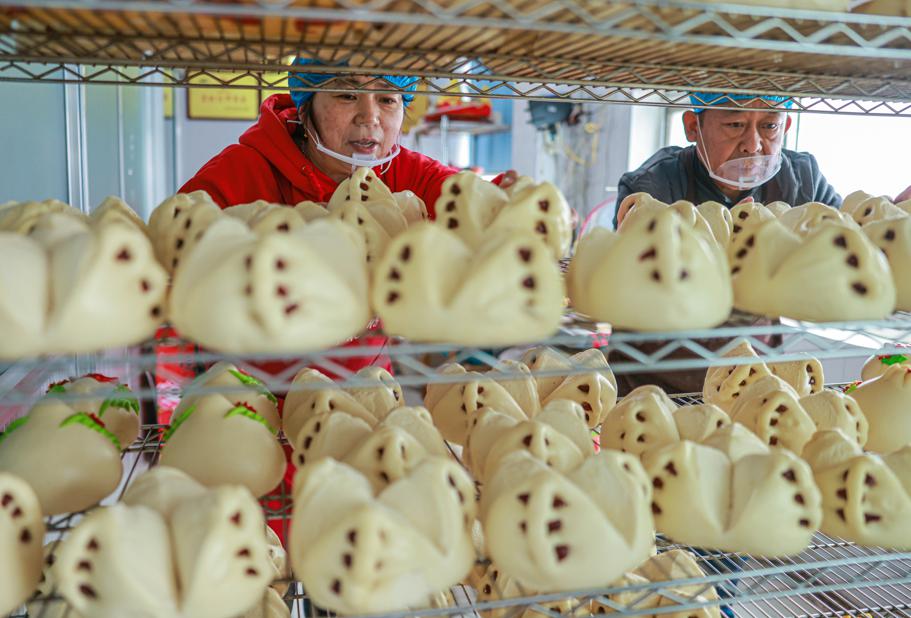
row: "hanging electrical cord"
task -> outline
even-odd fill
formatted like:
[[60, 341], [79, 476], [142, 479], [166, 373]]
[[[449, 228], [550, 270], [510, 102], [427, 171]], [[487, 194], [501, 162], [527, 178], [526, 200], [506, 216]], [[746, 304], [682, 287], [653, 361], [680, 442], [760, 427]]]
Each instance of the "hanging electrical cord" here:
[[590, 155], [585, 159], [572, 149], [565, 141], [562, 127], [558, 125], [556, 139], [562, 148], [563, 153], [569, 160], [578, 165], [582, 166], [591, 167], [596, 160], [600, 137], [600, 133], [601, 125], [591, 122], [587, 122], [583, 128], [584, 132], [592, 136], [590, 142]]

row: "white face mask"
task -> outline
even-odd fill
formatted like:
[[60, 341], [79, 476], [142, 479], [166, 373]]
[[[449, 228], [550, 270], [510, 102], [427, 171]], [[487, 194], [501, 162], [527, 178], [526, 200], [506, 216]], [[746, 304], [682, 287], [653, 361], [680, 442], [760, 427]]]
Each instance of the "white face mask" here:
[[713, 169], [709, 160], [702, 136], [700, 125], [697, 121], [697, 130], [699, 137], [697, 144], [702, 144], [702, 154], [705, 165], [710, 177], [717, 181], [742, 191], [749, 190], [764, 184], [773, 178], [781, 168], [781, 156], [780, 152], [770, 155], [756, 155], [730, 160], [720, 165], [717, 169]]
[[308, 128], [306, 131], [318, 151], [328, 156], [345, 163], [351, 165], [353, 171], [360, 167], [365, 167], [372, 168], [382, 166], [389, 163], [398, 156], [401, 150], [400, 146], [397, 142], [388, 156], [379, 159], [356, 153], [351, 156], [344, 155], [331, 150], [322, 144], [319, 140]]

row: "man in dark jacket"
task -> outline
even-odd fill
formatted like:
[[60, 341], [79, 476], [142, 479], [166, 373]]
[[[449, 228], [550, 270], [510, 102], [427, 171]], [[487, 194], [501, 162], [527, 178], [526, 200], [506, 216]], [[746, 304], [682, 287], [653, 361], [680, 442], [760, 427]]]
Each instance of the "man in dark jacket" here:
[[[632, 193], [645, 192], [665, 204], [685, 199], [697, 205], [707, 201], [715, 201], [730, 207], [740, 202], [750, 200], [765, 204], [782, 201], [793, 206], [813, 201], [841, 207], [841, 198], [823, 177], [813, 155], [783, 149], [784, 138], [791, 125], [791, 119], [780, 107], [789, 105], [783, 97], [756, 97], [747, 95], [702, 93], [692, 96], [693, 104], [731, 106], [733, 101], [751, 100], [748, 111], [713, 109], [696, 109], [684, 113], [683, 120], [687, 138], [695, 144], [686, 148], [668, 147], [661, 149], [639, 168], [621, 176], [614, 226], [623, 219], [633, 202]], [[617, 376], [621, 395], [643, 384], [657, 384], [670, 393], [700, 392], [705, 374], [704, 369], [653, 374], [634, 374]], [[640, 351], [651, 353], [667, 343], [661, 341], [639, 344]], [[726, 343], [725, 338], [699, 342], [709, 348], [717, 348]], [[626, 356], [615, 351], [609, 356], [612, 363], [630, 360]], [[681, 350], [674, 358], [693, 358], [690, 353]], [[742, 325], [752, 323], [747, 317]]]
[[732, 105], [732, 101], [753, 99], [749, 106], [757, 110], [744, 111], [715, 109], [697, 109], [685, 112], [683, 118], [687, 139], [695, 144], [686, 148], [671, 146], [659, 150], [638, 169], [624, 174], [620, 179], [615, 222], [623, 219], [632, 200], [623, 201], [633, 193], [644, 192], [667, 204], [682, 199], [698, 204], [709, 200], [731, 206], [747, 199], [762, 203], [782, 201], [794, 206], [813, 201], [840, 207], [841, 198], [822, 175], [813, 155], [783, 149], [784, 138], [791, 125], [791, 119], [785, 112], [770, 107], [785, 100], [781, 97], [757, 97], [732, 94], [698, 94], [693, 97], [694, 103], [700, 101], [713, 105]]

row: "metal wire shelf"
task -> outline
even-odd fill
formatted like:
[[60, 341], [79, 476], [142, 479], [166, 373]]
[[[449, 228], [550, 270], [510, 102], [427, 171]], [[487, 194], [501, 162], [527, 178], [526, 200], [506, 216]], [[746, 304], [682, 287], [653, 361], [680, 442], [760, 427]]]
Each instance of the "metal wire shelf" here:
[[[782, 559], [772, 559], [684, 546], [659, 536], [657, 543], [659, 551], [685, 549], [693, 554], [705, 576], [697, 578], [521, 597], [481, 603], [467, 585], [458, 585], [452, 592], [456, 604], [449, 607], [420, 609], [384, 614], [383, 618], [426, 618], [458, 615], [479, 617], [492, 610], [502, 610], [505, 618], [539, 615], [550, 618], [559, 618], [566, 615], [545, 605], [572, 599], [576, 616], [590, 614], [589, 604], [598, 602], [625, 616], [649, 615], [700, 610], [712, 606], [725, 606], [738, 617], [772, 617], [911, 616], [911, 553], [892, 552], [878, 548], [864, 548], [818, 533], [809, 547], [799, 555]], [[119, 500], [128, 483], [142, 471], [157, 464], [162, 447], [163, 425], [144, 426], [141, 437], [124, 452], [124, 481], [112, 500]], [[291, 510], [291, 500], [283, 483], [275, 494], [261, 499], [266, 519], [280, 522], [282, 532], [287, 536]], [[284, 598], [296, 616], [329, 616], [312, 605], [299, 582], [292, 581]], [[48, 518], [48, 531], [53, 536], [61, 537], [78, 524], [84, 513]], [[682, 585], [705, 589], [714, 586], [721, 598], [714, 601], [694, 601], [679, 592]], [[673, 600], [677, 605], [660, 609], [643, 609], [637, 605], [651, 593]], [[640, 595], [627, 606], [607, 597], [621, 593]], [[684, 394], [672, 396], [680, 404], [702, 402], [698, 394]], [[13, 613], [14, 618], [28, 615]]]
[[[180, 394], [169, 386], [142, 386], [139, 377], [155, 374], [166, 382], [186, 383], [184, 368], [200, 371], [217, 361], [228, 361], [263, 381], [268, 389], [276, 393], [331, 387], [323, 384], [293, 384], [293, 378], [301, 368], [314, 367], [335, 376], [337, 387], [346, 388], [372, 385], [341, 364], [354, 356], [376, 362], [391, 359], [399, 383], [404, 387], [470, 381], [468, 376], [441, 372], [443, 364], [457, 361], [479, 371], [492, 372], [495, 380], [522, 377], [502, 364], [501, 358], [513, 356], [534, 345], [548, 345], [573, 353], [595, 347], [606, 353], [615, 374], [635, 374], [702, 369], [713, 366], [749, 363], [751, 359], [724, 357], [741, 340], [747, 340], [767, 363], [801, 360], [811, 356], [821, 360], [904, 353], [911, 344], [911, 313], [899, 313], [885, 321], [818, 324], [792, 321], [770, 323], [745, 314], [735, 314], [727, 325], [714, 329], [663, 333], [611, 332], [608, 326], [587, 322], [577, 316], [568, 315], [561, 333], [547, 340], [505, 350], [447, 344], [422, 344], [393, 339], [384, 345], [336, 348], [292, 357], [263, 354], [241, 356], [202, 351], [176, 339], [153, 342], [123, 350], [80, 356], [81, 373], [97, 372], [115, 376], [134, 387], [137, 398], [152, 401], [161, 395], [176, 396]], [[5, 408], [31, 404], [49, 383], [72, 375], [72, 356], [28, 359], [0, 366], [0, 417]], [[591, 373], [591, 366], [573, 365], [560, 369], [535, 371], [534, 375], [542, 377]], [[157, 345], [179, 350], [195, 350], [159, 355]], [[91, 398], [87, 395], [67, 395], [70, 399]], [[199, 394], [210, 392], [202, 387]]]
[[189, 86], [203, 76], [212, 83], [202, 87], [255, 88], [281, 87], [282, 77], [267, 72], [286, 70], [287, 56], [297, 54], [319, 58], [341, 73], [368, 70], [373, 74], [407, 74], [422, 77], [427, 92], [510, 98], [598, 101], [689, 107], [688, 92], [732, 92], [791, 96], [797, 110], [862, 114], [911, 115], [911, 18], [775, 9], [729, 4], [643, 0], [596, 2], [575, 0], [301, 0], [220, 2], [205, 0], [0, 0], [0, 81], [38, 81]]

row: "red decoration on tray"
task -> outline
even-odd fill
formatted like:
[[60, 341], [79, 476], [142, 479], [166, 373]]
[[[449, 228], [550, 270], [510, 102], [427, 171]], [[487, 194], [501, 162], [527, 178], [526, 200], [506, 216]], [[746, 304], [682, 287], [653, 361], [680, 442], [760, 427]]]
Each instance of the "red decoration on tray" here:
[[864, 382], [861, 380], [859, 380], [845, 385], [841, 388], [845, 394], [849, 394], [855, 390]]
[[108, 376], [98, 373], [88, 373], [85, 377], [91, 378], [98, 382], [107, 383], [114, 383], [118, 382], [118, 378]]
[[[119, 381], [117, 378], [108, 376], [98, 373], [89, 373], [82, 377], [93, 378], [96, 382], [107, 383], [116, 383]], [[73, 382], [73, 378], [67, 378], [62, 380], [54, 382], [48, 385], [46, 392], [50, 392], [56, 387], [64, 386]]]
[[465, 101], [460, 97], [444, 97], [439, 100], [435, 109], [427, 113], [424, 119], [428, 122], [439, 122], [442, 117], [446, 116], [453, 120], [476, 121], [484, 121], [489, 120], [492, 114], [492, 106], [487, 100], [479, 100]]
[[235, 407], [242, 407], [255, 414], [259, 414], [258, 413], [255, 408], [250, 405], [249, 403], [245, 402], [236, 402], [234, 403]]

